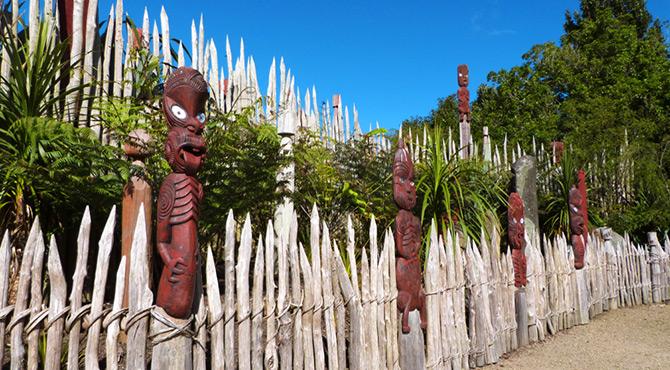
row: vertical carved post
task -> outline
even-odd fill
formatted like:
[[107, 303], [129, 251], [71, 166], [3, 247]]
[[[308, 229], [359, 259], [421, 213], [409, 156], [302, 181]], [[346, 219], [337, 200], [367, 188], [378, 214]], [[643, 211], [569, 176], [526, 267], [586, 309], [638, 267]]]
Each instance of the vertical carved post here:
[[515, 312], [517, 324], [517, 341], [520, 347], [527, 345], [529, 341], [528, 334], [528, 319], [525, 287], [527, 282], [526, 271], [526, 263], [525, 248], [526, 244], [525, 237], [525, 230], [524, 203], [519, 194], [513, 191], [509, 196], [508, 221], [508, 243], [512, 250], [512, 257], [514, 272], [514, 283], [516, 288], [515, 295]]
[[470, 94], [468, 89], [469, 79], [469, 72], [467, 64], [462, 64], [457, 67], [457, 78], [459, 87], [457, 91], [460, 128], [460, 148], [461, 158], [469, 158], [470, 154], [470, 144], [471, 140], [470, 133]]
[[520, 288], [526, 286], [527, 281], [526, 277], [525, 234], [524, 203], [518, 193], [512, 192], [509, 197], [508, 220], [508, 236], [509, 244], [512, 249], [512, 253], [514, 272], [514, 277], [515, 287]]
[[579, 189], [582, 199], [582, 204], [581, 209], [584, 225], [582, 233], [584, 240], [585, 246], [588, 241], [588, 202], [587, 189], [585, 177], [585, 172], [583, 168], [578, 171], [578, 181], [577, 188]]
[[[519, 196], [522, 201], [523, 211], [523, 228], [530, 243], [539, 243], [539, 223], [537, 195], [537, 162], [534, 156], [524, 155], [515, 161], [512, 166], [514, 190]], [[531, 289], [527, 293], [525, 289], [519, 290], [515, 293], [515, 306], [517, 317], [517, 338], [519, 346], [524, 346], [530, 341], [537, 341], [537, 330], [538, 321], [533, 319], [538, 315], [533, 306], [538, 298], [534, 296], [530, 297], [526, 300], [528, 294], [533, 294], [537, 291]], [[539, 320], [539, 325], [545, 325], [544, 320]], [[516, 264], [517, 259], [513, 256], [513, 263]], [[525, 256], [525, 252], [520, 254]], [[524, 331], [520, 331], [523, 327]], [[531, 309], [529, 312], [529, 305]]]
[[[173, 171], [165, 179], [160, 189], [157, 210], [157, 227], [156, 238], [158, 252], [163, 262], [163, 267], [157, 291], [156, 305], [161, 309], [156, 311], [152, 327], [155, 336], [164, 341], [154, 347], [152, 367], [164, 369], [185, 369], [192, 365], [190, 359], [192, 348], [191, 338], [185, 335], [185, 330], [190, 329], [188, 319], [194, 311], [197, 302], [194, 298], [201, 282], [197, 226], [200, 203], [203, 197], [203, 188], [196, 176], [206, 156], [206, 146], [202, 135], [206, 120], [205, 105], [209, 96], [205, 80], [199, 72], [189, 67], [180, 67], [168, 76], [162, 103], [169, 130], [165, 146], [165, 156]], [[173, 332], [176, 336], [163, 338], [157, 334]], [[172, 356], [173, 362], [166, 358]]]
[[570, 238], [574, 255], [574, 266], [576, 270], [577, 292], [577, 309], [576, 311], [578, 324], [585, 324], [589, 323], [588, 304], [589, 293], [588, 291], [586, 270], [583, 269], [586, 246], [584, 222], [584, 202], [582, 194], [574, 184], [569, 193]]
[[[296, 128], [297, 112], [295, 107], [294, 94], [291, 93], [290, 97], [285, 98], [284, 103], [287, 110], [279, 117], [278, 128], [278, 133], [281, 138], [281, 150], [287, 155], [293, 154], [293, 145]], [[274, 222], [275, 232], [278, 236], [283, 232], [284, 241], [288, 241], [289, 232], [289, 226], [291, 222], [293, 213], [293, 202], [287, 194], [283, 199], [281, 204], [278, 206], [274, 216]], [[277, 175], [277, 181], [283, 184], [282, 189], [289, 193], [293, 192], [295, 179], [295, 164], [291, 162], [281, 169]]]
[[[399, 339], [401, 362], [412, 368], [419, 368], [419, 364], [425, 361], [422, 350], [421, 356], [416, 354], [418, 341], [423, 341], [423, 335], [417, 328], [425, 329], [427, 325], [425, 305], [425, 295], [422, 287], [421, 266], [418, 255], [421, 244], [420, 220], [411, 212], [416, 203], [416, 189], [413, 182], [414, 176], [414, 167], [402, 138], [400, 138], [394, 160], [393, 169], [393, 188], [394, 200], [400, 209], [395, 219], [396, 271], [396, 283], [398, 291], [397, 306], [402, 316], [401, 334]], [[416, 320], [416, 316], [410, 321], [410, 316], [415, 309], [419, 311], [420, 320]], [[409, 364], [404, 360], [417, 358], [419, 356], [415, 364]]]
[[584, 216], [583, 206], [584, 204], [582, 193], [576, 186], [573, 186], [569, 193], [570, 234], [571, 234], [570, 238], [575, 258], [574, 265], [577, 270], [582, 269], [584, 265], [585, 243], [586, 241], [584, 237], [585, 233]]
[[[152, 190], [150, 185], [142, 178], [138, 176], [132, 176], [130, 180], [125, 186], [123, 190], [122, 207], [122, 256], [125, 256], [126, 272], [130, 270], [130, 256], [133, 237], [139, 211], [139, 207], [143, 205], [146, 219], [151, 220], [152, 214]], [[123, 146], [124, 150], [127, 156], [133, 160], [133, 165], [140, 167], [144, 167], [143, 161], [148, 154], [146, 147], [150, 139], [147, 133], [142, 130], [136, 130], [130, 134], [130, 141]], [[128, 284], [129, 274], [126, 274], [123, 299], [123, 307], [128, 307]], [[146, 229], [147, 243], [151, 246], [151, 222], [146, 222]], [[151, 253], [147, 257], [151, 266]], [[152, 281], [150, 276], [148, 281]]]

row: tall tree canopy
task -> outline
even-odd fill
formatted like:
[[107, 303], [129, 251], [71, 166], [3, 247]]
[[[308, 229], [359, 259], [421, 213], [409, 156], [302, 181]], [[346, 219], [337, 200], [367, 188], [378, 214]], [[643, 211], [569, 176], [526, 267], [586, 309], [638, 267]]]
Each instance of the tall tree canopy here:
[[[579, 11], [566, 13], [564, 31], [559, 44], [550, 42], [533, 46], [523, 57], [523, 63], [510, 69], [489, 73], [488, 84], [479, 87], [477, 100], [473, 103], [473, 126], [476, 132], [487, 125], [493, 138], [501, 139], [506, 133], [512, 141], [528, 147], [533, 135], [541, 141], [562, 140], [573, 147], [576, 158], [583, 164], [598, 157], [601, 165], [613, 167], [625, 157], [634, 160], [634, 194], [629, 203], [606, 211], [608, 223], [626, 230], [667, 229], [670, 225], [670, 162], [666, 153], [670, 144], [670, 54], [663, 32], [663, 24], [649, 13], [644, 0], [582, 0]], [[626, 130], [631, 145], [621, 152]]]

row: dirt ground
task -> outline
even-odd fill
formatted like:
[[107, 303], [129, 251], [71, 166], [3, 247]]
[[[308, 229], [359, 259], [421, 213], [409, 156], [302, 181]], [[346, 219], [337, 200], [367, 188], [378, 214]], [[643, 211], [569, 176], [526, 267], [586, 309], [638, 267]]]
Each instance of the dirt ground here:
[[550, 337], [543, 343], [537, 343], [514, 352], [497, 364], [485, 367], [484, 370], [503, 369], [654, 369], [670, 369], [670, 305], [655, 305], [621, 309], [606, 312], [592, 320], [588, 325], [574, 327]]

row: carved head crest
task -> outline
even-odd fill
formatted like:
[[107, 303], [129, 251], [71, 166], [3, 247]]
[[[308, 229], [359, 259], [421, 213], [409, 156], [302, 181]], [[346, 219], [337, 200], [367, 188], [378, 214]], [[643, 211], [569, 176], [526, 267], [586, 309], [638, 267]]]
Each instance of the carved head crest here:
[[207, 84], [202, 76], [197, 70], [187, 67], [180, 67], [169, 75], [164, 85], [163, 106], [163, 110], [168, 122], [169, 128], [181, 127], [197, 134], [202, 133], [206, 120], [205, 106], [209, 96]]
[[468, 65], [466, 64], [460, 64], [462, 65], [458, 65], [457, 69], [458, 77], [458, 83], [459, 87], [467, 87], [469, 83], [469, 72]]
[[509, 197], [508, 202], [509, 202], [508, 215], [508, 237], [510, 245], [514, 249], [523, 249], [525, 246], [525, 229], [524, 206], [523, 200], [518, 193], [512, 192]]
[[571, 234], [578, 235], [583, 234], [584, 220], [582, 212], [582, 204], [583, 206], [582, 194], [576, 186], [573, 186], [569, 193], [569, 213]]
[[394, 199], [399, 208], [407, 210], [412, 210], [416, 203], [416, 189], [413, 181], [414, 177], [414, 167], [411, 159], [402, 139], [400, 137], [398, 144], [398, 148], [395, 154], [393, 166], [393, 187]]

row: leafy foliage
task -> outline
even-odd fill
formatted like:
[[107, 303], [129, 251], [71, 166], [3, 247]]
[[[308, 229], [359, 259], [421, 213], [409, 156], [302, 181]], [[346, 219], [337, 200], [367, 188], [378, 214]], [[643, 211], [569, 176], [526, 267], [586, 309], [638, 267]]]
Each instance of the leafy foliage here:
[[478, 159], [462, 160], [455, 156], [445, 159], [441, 130], [439, 126], [435, 126], [433, 133], [428, 139], [427, 158], [417, 165], [418, 175], [417, 192], [421, 206], [421, 218], [425, 236], [432, 219], [437, 221], [439, 230], [444, 233], [448, 229], [459, 229], [473, 240], [479, 240], [481, 230], [486, 230], [490, 216], [498, 211], [506, 202], [506, 194], [505, 189], [508, 179], [499, 172], [488, 168]]
[[128, 176], [128, 168], [118, 149], [102, 145], [92, 130], [85, 128], [75, 128], [70, 124], [55, 119], [65, 107], [67, 95], [81, 93], [85, 85], [67, 89], [60, 88], [73, 68], [77, 68], [78, 63], [63, 62], [69, 55], [67, 42], [62, 42], [50, 37], [46, 23], [40, 23], [32, 51], [21, 35], [14, 35], [9, 28], [10, 22], [2, 21], [2, 47], [9, 59], [9, 75], [0, 82], [0, 183], [0, 228], [10, 228], [18, 245], [22, 245], [33, 217], [40, 216], [42, 225], [47, 233], [72, 234], [79, 220], [75, 219], [88, 204], [103, 214], [117, 201], [124, 181]]
[[578, 167], [569, 151], [563, 155], [559, 165], [549, 167], [548, 172], [540, 174], [540, 177], [544, 177], [543, 181], [551, 185], [551, 190], [541, 195], [539, 205], [539, 213], [541, 224], [541, 229], [551, 237], [562, 234], [569, 235], [569, 194], [570, 190], [577, 182], [577, 175]]
[[[619, 230], [641, 234], [652, 229], [668, 229], [670, 225], [670, 162], [664, 154], [670, 145], [670, 62], [668, 45], [663, 36], [663, 25], [649, 13], [643, 0], [581, 0], [579, 12], [567, 13], [560, 44], [548, 43], [533, 46], [524, 56], [521, 65], [489, 74], [487, 85], [480, 86], [477, 99], [473, 105], [473, 128], [489, 126], [491, 136], [498, 141], [508, 133], [511, 143], [529, 147], [533, 135], [542, 143], [557, 139], [573, 146], [574, 160], [606, 171], [614, 175], [623, 155], [634, 160], [629, 162], [633, 175], [632, 192], [625, 199], [625, 203], [613, 202], [602, 206], [590, 199], [608, 223]], [[604, 183], [596, 194], [604, 198], [613, 199], [612, 193], [620, 190]], [[621, 153], [626, 129], [631, 139], [625, 153]], [[563, 196], [557, 192], [554, 198]]]
[[[198, 176], [203, 185], [205, 196], [200, 212], [200, 241], [203, 246], [213, 240], [223, 240], [228, 210], [232, 210], [241, 223], [247, 212], [251, 214], [253, 226], [260, 227], [272, 217], [275, 205], [283, 195], [278, 189], [281, 185], [277, 178], [277, 173], [287, 162], [287, 156], [282, 153], [281, 142], [273, 123], [257, 120], [253, 105], [238, 113], [232, 112], [226, 113], [219, 111], [211, 99], [204, 134], [207, 145], [207, 158]], [[163, 146], [168, 132], [161, 107], [162, 87], [159, 61], [145, 49], [136, 49], [131, 56], [132, 65], [128, 67], [133, 75], [133, 95], [122, 98], [109, 98], [99, 104], [100, 118], [104, 126], [112, 132], [116, 141], [123, 143], [131, 141], [133, 130], [144, 130], [152, 139], [144, 148], [149, 155], [144, 161], [147, 166], [140, 168], [133, 168], [134, 174], [145, 178], [152, 186], [155, 197], [165, 176], [171, 172], [163, 153]]]
[[2, 176], [0, 187], [0, 228], [8, 227], [16, 232], [20, 241], [26, 236], [30, 221], [36, 214], [41, 217], [42, 225], [48, 233], [62, 230], [78, 223], [75, 219], [88, 204], [101, 210], [109, 209], [118, 199], [124, 181], [128, 176], [128, 166], [117, 149], [100, 143], [93, 131], [87, 128], [75, 128], [70, 124], [46, 118], [28, 117], [17, 120], [6, 129], [0, 129], [0, 172]]
[[[6, 87], [0, 90], [0, 129], [6, 129], [14, 122], [25, 117], [56, 116], [61, 110], [61, 105], [66, 103], [65, 96], [82, 91], [86, 85], [82, 84], [76, 87], [60, 88], [68, 78], [70, 71], [79, 65], [79, 61], [70, 63], [68, 43], [58, 41], [50, 37], [48, 25], [44, 22], [40, 23], [34, 48], [31, 53], [29, 44], [13, 34], [10, 27], [11, 21], [2, 20], [0, 32], [3, 50], [7, 53], [9, 60], [9, 73], [7, 78], [1, 77], [0, 84]], [[9, 15], [3, 14], [3, 18]]]
[[[391, 182], [392, 152], [376, 152], [369, 134], [345, 143], [335, 143], [333, 149], [329, 148], [316, 137], [305, 131], [301, 131], [294, 147], [295, 173], [295, 186], [297, 190], [291, 194], [301, 225], [308, 225], [312, 207], [315, 203], [319, 208], [320, 218], [328, 224], [332, 235], [346, 235], [347, 217], [351, 215], [356, 235], [366, 235], [370, 220], [373, 214], [381, 231], [390, 225], [398, 209], [393, 202]], [[366, 244], [367, 238], [361, 237], [359, 241]], [[300, 232], [307, 236], [308, 229], [304, 229]]]
[[277, 172], [288, 163], [288, 158], [282, 151], [281, 142], [274, 125], [270, 123], [254, 123], [253, 118], [253, 106], [238, 114], [231, 113], [227, 114], [214, 113], [209, 119], [205, 133], [208, 149], [206, 162], [198, 176], [202, 182], [206, 196], [202, 205], [200, 222], [201, 238], [204, 242], [216, 238], [223, 240], [227, 210], [231, 209], [241, 222], [248, 211], [253, 224], [261, 231], [268, 219], [272, 219], [275, 206], [284, 194], [279, 190], [282, 184], [277, 178]]

